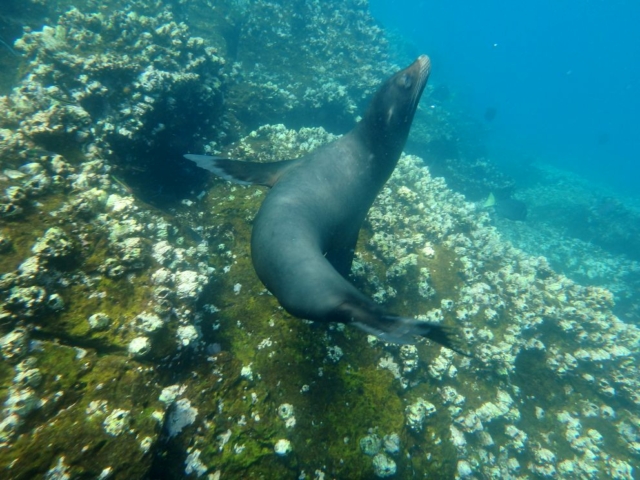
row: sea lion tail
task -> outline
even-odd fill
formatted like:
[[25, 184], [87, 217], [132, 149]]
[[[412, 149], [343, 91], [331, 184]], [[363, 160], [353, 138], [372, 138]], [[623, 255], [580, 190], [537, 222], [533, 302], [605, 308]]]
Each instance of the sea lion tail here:
[[297, 162], [297, 160], [285, 160], [276, 162], [264, 163], [248, 162], [221, 158], [214, 156], [187, 154], [183, 157], [193, 162], [200, 168], [207, 170], [224, 179], [237, 184], [248, 185], [254, 184], [267, 186], [271, 187], [275, 184], [282, 174]]
[[416, 337], [423, 337], [431, 340], [464, 356], [472, 357], [459, 329], [411, 318], [369, 312], [366, 316], [358, 315], [353, 317], [351, 324], [370, 334], [375, 336], [388, 343], [405, 344], [416, 344]]

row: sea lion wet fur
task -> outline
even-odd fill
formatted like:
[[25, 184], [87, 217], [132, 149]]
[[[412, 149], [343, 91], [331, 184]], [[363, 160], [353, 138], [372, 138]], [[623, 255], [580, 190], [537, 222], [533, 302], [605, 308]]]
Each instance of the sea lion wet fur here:
[[252, 261], [259, 278], [285, 309], [294, 316], [315, 321], [340, 322], [355, 326], [388, 342], [399, 343], [416, 343], [416, 337], [426, 337], [464, 354], [458, 338], [447, 327], [388, 313], [354, 287], [348, 278], [360, 228], [375, 198], [394, 170], [404, 147], [416, 109], [430, 73], [430, 59], [423, 55], [409, 66], [389, 78], [375, 94], [362, 120], [346, 135], [298, 159], [266, 164], [239, 161], [200, 155], [184, 155], [187, 159], [225, 179], [244, 184], [263, 184], [271, 187], [254, 220], [251, 243]]

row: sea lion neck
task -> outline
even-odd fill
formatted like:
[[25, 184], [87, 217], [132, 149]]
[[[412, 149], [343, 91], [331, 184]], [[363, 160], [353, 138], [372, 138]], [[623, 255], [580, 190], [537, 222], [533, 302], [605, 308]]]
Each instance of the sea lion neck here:
[[374, 95], [367, 110], [362, 119], [353, 131], [372, 151], [376, 152], [376, 162], [390, 163], [389, 168], [393, 169], [405, 145], [420, 98], [427, 82], [430, 71], [430, 60], [426, 55], [422, 55], [409, 66], [399, 71], [387, 80]]

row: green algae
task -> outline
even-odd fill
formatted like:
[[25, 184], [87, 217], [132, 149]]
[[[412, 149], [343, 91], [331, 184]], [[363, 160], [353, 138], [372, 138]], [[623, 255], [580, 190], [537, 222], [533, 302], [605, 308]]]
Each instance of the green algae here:
[[[230, 186], [219, 184], [209, 192], [208, 198], [217, 200], [208, 213], [215, 218], [222, 215], [231, 220], [217, 232], [235, 255], [231, 273], [216, 278], [207, 295], [217, 305], [225, 308], [214, 316], [223, 327], [213, 336], [231, 355], [223, 368], [234, 381], [223, 380], [223, 391], [217, 390], [214, 397], [223, 403], [223, 417], [237, 419], [244, 416], [251, 427], [238, 432], [237, 425], [227, 420], [212, 419], [215, 425], [210, 431], [202, 457], [212, 469], [220, 469], [226, 474], [248, 474], [253, 478], [280, 476], [293, 479], [296, 465], [327, 464], [337, 474], [345, 478], [361, 477], [371, 470], [370, 459], [362, 455], [356, 441], [372, 427], [391, 432], [402, 430], [404, 420], [402, 405], [392, 375], [372, 365], [376, 354], [369, 348], [364, 335], [348, 331], [339, 335], [335, 341], [349, 353], [336, 365], [317, 360], [326, 357], [326, 344], [320, 339], [328, 326], [311, 326], [284, 313], [273, 296], [267, 295], [252, 269], [249, 252], [250, 225], [244, 218], [257, 208], [259, 199], [242, 188], [229, 195]], [[287, 401], [296, 404], [296, 427], [289, 432], [275, 413], [278, 405]], [[273, 452], [273, 446], [278, 436], [294, 440], [294, 452], [286, 459], [277, 458]], [[217, 438], [228, 429], [232, 432], [229, 442], [220, 453]], [[271, 348], [255, 349], [260, 340], [270, 338], [278, 355], [270, 355]], [[240, 379], [239, 369], [251, 364], [254, 380]], [[253, 407], [247, 399], [250, 392], [256, 394], [260, 401]], [[212, 260], [218, 269], [224, 264], [226, 256], [222, 255]], [[240, 295], [234, 295], [232, 287], [235, 282], [243, 284]], [[299, 389], [310, 382], [311, 393], [304, 394]], [[245, 447], [240, 454], [233, 452], [234, 444]], [[261, 419], [258, 423], [251, 420], [253, 413], [259, 413]]]
[[[82, 284], [71, 286], [62, 292], [68, 306], [59, 316], [56, 322], [44, 328], [52, 333], [62, 330], [65, 334], [78, 338], [90, 338], [96, 340], [100, 340], [110, 346], [115, 345], [123, 346], [126, 339], [122, 334], [117, 334], [118, 329], [127, 326], [135, 316], [151, 306], [152, 298], [152, 293], [149, 287], [149, 275], [145, 271], [145, 275], [135, 276], [133, 280], [125, 278], [112, 279], [107, 277], [100, 277], [99, 281], [91, 285]], [[104, 313], [110, 317], [113, 323], [109, 329], [103, 331], [90, 329], [88, 318], [93, 314], [99, 312]], [[101, 294], [91, 296], [90, 292], [98, 292]]]
[[[160, 403], [147, 400], [146, 408], [140, 399], [157, 398], [158, 391], [151, 381], [153, 370], [139, 366], [124, 357], [105, 356], [101, 358], [90, 352], [84, 358], [77, 358], [77, 349], [66, 346], [45, 342], [40, 343], [38, 349], [34, 354], [38, 368], [42, 371], [45, 391], [60, 393], [48, 398], [46, 404], [28, 420], [28, 424], [40, 425], [37, 436], [25, 435], [18, 436], [12, 443], [12, 448], [0, 450], [0, 466], [11, 478], [24, 479], [44, 474], [60, 456], [64, 456], [74, 475], [97, 477], [104, 467], [111, 465], [114, 471], [122, 473], [129, 478], [142, 478], [149, 467], [151, 458], [140, 449], [139, 441], [146, 436], [158, 438], [159, 424], [151, 415], [155, 402], [155, 408], [161, 410]], [[110, 409], [123, 408], [131, 410], [131, 433], [125, 432], [116, 438], [105, 432], [101, 423], [105, 416], [89, 417], [85, 411], [93, 400], [106, 401]]]
[[65, 200], [64, 194], [58, 193], [49, 193], [38, 198], [40, 204], [37, 208], [27, 205], [24, 212], [20, 217], [4, 222], [3, 229], [8, 235], [12, 242], [11, 250], [0, 254], [0, 273], [9, 272], [14, 270], [28, 257], [32, 255], [31, 249], [36, 240], [43, 234], [46, 229], [54, 226], [58, 226], [59, 222], [49, 214], [59, 208]]
[[461, 276], [460, 272], [462, 271], [461, 265], [457, 255], [450, 249], [441, 245], [434, 246], [435, 255], [431, 258], [426, 258], [421, 255], [421, 260], [428, 269], [431, 275], [431, 281], [436, 291], [437, 306], [440, 306], [440, 300], [447, 298], [455, 301], [459, 294], [459, 290], [464, 284], [464, 280]]
[[[360, 451], [357, 440], [372, 430], [381, 434], [400, 433], [403, 451], [411, 452], [410, 458], [397, 459], [399, 477], [419, 472], [452, 478], [457, 456], [453, 446], [443, 437], [451, 421], [436, 392], [437, 382], [428, 381], [413, 388], [408, 396], [389, 372], [375, 367], [380, 350], [369, 346], [363, 333], [346, 329], [343, 333], [326, 325], [309, 325], [284, 313], [274, 297], [268, 295], [251, 267], [249, 245], [252, 218], [262, 198], [251, 190], [216, 182], [203, 202], [204, 224], [216, 225], [209, 230], [212, 251], [208, 261], [218, 272], [198, 303], [212, 303], [223, 309], [205, 318], [203, 326], [205, 340], [222, 344], [223, 352], [209, 365], [197, 357], [187, 370], [169, 373], [169, 367], [147, 372], [147, 382], [166, 385], [166, 378], [188, 385], [187, 394], [199, 411], [199, 419], [211, 426], [194, 432], [192, 427], [171, 441], [179, 453], [171, 470], [177, 477], [183, 473], [183, 454], [194, 434], [209, 471], [220, 470], [226, 475], [248, 478], [296, 478], [302, 465], [317, 465], [339, 478], [367, 478], [373, 476], [371, 460]], [[76, 284], [61, 290], [68, 308], [50, 321], [40, 335], [59, 335], [63, 342], [108, 353], [113, 346], [122, 349], [128, 338], [123, 329], [133, 317], [150, 306], [151, 290], [148, 269], [135, 273], [131, 279], [99, 277], [94, 285]], [[443, 298], [455, 299], [465, 282], [454, 250], [436, 245], [433, 258], [418, 254], [417, 265], [410, 267], [400, 280], [387, 280], [398, 289], [398, 297], [388, 300], [387, 308], [410, 316], [439, 306]], [[99, 391], [112, 408], [141, 409], [132, 419], [132, 427], [143, 429], [156, 440], [159, 427], [152, 414], [156, 410], [158, 389], [143, 393], [136, 391], [135, 371], [120, 368], [124, 357], [109, 356], [99, 372], [67, 374], [63, 389], [77, 394], [78, 403], [86, 407], [96, 396], [85, 392]], [[419, 394], [438, 406], [438, 413], [427, 420], [421, 433], [405, 429], [404, 406]], [[378, 278], [385, 279], [388, 266], [368, 245], [372, 230], [364, 228], [357, 248]], [[96, 231], [92, 249], [83, 253], [83, 269], [91, 275], [112, 253]], [[87, 317], [99, 310], [114, 319], [113, 332], [89, 332]], [[421, 267], [428, 268], [437, 295], [427, 300], [415, 294]], [[284, 402], [295, 404], [296, 427], [288, 430], [275, 411]], [[81, 442], [92, 435], [103, 439], [105, 435], [99, 416], [85, 420], [94, 428], [71, 434]], [[494, 393], [493, 387], [483, 383], [472, 397], [468, 395], [468, 408], [475, 408]], [[276, 457], [272, 449], [277, 438], [290, 438], [295, 450], [285, 458]], [[346, 354], [337, 364], [326, 362], [327, 343], [340, 346]], [[59, 354], [60, 371], [74, 371], [75, 349]], [[508, 442], [504, 432], [505, 421], [497, 421], [486, 427], [498, 442]], [[438, 350], [423, 344], [419, 347], [421, 368]], [[153, 344], [166, 342], [167, 354], [175, 337], [171, 326]], [[547, 389], [558, 382], [552, 374], [544, 385], [531, 381], [534, 388]], [[64, 417], [53, 425], [73, 431], [74, 423]], [[254, 380], [240, 377], [240, 370], [251, 364]], [[218, 437], [230, 429], [230, 441], [220, 450]], [[44, 439], [62, 444], [63, 436], [48, 431]], [[473, 371], [460, 371], [460, 381], [474, 381]], [[257, 344], [268, 337], [274, 343], [272, 348], [258, 349]], [[55, 371], [46, 369], [51, 359], [41, 359], [47, 378]], [[88, 298], [91, 291], [105, 292], [105, 298]], [[137, 471], [125, 461], [120, 464], [126, 473]], [[103, 447], [90, 445], [88, 450], [98, 455]], [[367, 279], [360, 281], [364, 291], [372, 289]], [[519, 368], [539, 373], [540, 365]], [[232, 289], [237, 282], [243, 286], [239, 295]], [[93, 352], [88, 354], [87, 363], [96, 362]], [[248, 426], [241, 428], [238, 424], [243, 415]], [[251, 392], [260, 400], [254, 405], [250, 401]], [[227, 264], [232, 266], [228, 274], [220, 273]], [[159, 452], [172, 451], [169, 447], [159, 445]], [[300, 392], [303, 385], [310, 385], [309, 393]], [[446, 321], [453, 321], [451, 313], [445, 312]], [[218, 330], [211, 330], [211, 323], [220, 324]], [[217, 243], [224, 244], [223, 250], [216, 250]], [[253, 414], [260, 415], [260, 421], [253, 421]], [[34, 468], [45, 469], [46, 461]], [[525, 464], [527, 455], [517, 457]], [[102, 457], [106, 462], [118, 457]]]
[[[246, 190], [216, 182], [207, 196], [212, 219], [224, 218], [223, 227], [218, 220], [217, 233], [236, 256], [229, 277], [217, 278], [209, 294], [216, 305], [226, 307], [215, 316], [223, 326], [215, 337], [232, 353], [236, 379], [241, 366], [250, 365], [256, 380], [237, 380], [224, 395], [224, 414], [231, 418], [249, 417], [255, 410], [248, 406], [246, 398], [249, 392], [258, 394], [261, 420], [240, 434], [233, 423], [218, 421], [208, 443], [214, 445], [205, 450], [202, 457], [212, 469], [220, 468], [224, 474], [250, 474], [252, 478], [286, 474], [283, 478], [294, 478], [293, 465], [326, 465], [327, 469], [341, 478], [364, 478], [372, 476], [371, 459], [363, 455], [357, 442], [372, 427], [381, 433], [404, 432], [404, 411], [401, 388], [390, 372], [376, 368], [376, 350], [369, 347], [363, 334], [347, 330], [334, 340], [347, 352], [337, 365], [319, 361], [326, 355], [325, 341], [319, 341], [328, 326], [310, 326], [284, 313], [272, 296], [266, 295], [251, 266], [249, 253], [250, 225], [246, 220], [256, 211], [260, 198]], [[433, 259], [420, 256], [418, 265], [410, 269], [402, 281], [408, 286], [388, 305], [408, 314], [439, 306], [440, 298], [450, 298], [464, 282], [458, 274], [459, 266], [453, 253], [442, 246]], [[417, 438], [408, 432], [403, 434], [404, 442], [426, 454], [415, 456], [409, 463], [399, 462], [400, 474], [407, 474], [410, 468], [434, 472], [453, 471], [456, 455], [448, 442], [434, 442], [431, 435], [443, 429], [448, 419], [443, 415], [439, 422], [427, 427], [429, 436]], [[420, 266], [429, 267], [437, 291], [442, 292], [435, 300], [413, 299]], [[380, 278], [385, 278], [386, 265], [374, 256], [366, 246], [370, 234], [368, 229], [363, 229], [358, 244], [359, 250]], [[277, 405], [288, 400], [295, 405], [296, 426], [291, 432], [285, 429], [281, 420], [274, 415]], [[286, 459], [274, 458], [273, 445], [279, 436], [294, 440], [294, 452]], [[270, 338], [278, 352], [275, 358], [255, 347], [262, 338]], [[215, 438], [229, 429], [232, 433], [229, 442], [220, 453]], [[243, 284], [240, 296], [233, 294], [232, 285], [235, 281]], [[302, 394], [299, 388], [310, 383], [310, 393]], [[241, 445], [245, 448], [239, 454], [233, 451], [232, 445]], [[215, 261], [218, 267], [225, 262], [219, 257]], [[427, 461], [427, 452], [431, 452], [433, 461]]]

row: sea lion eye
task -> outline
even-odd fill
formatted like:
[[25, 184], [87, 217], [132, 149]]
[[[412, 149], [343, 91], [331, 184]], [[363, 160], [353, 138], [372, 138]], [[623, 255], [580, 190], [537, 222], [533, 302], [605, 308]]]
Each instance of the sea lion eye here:
[[401, 85], [406, 88], [410, 88], [412, 84], [412, 78], [406, 73], [401, 76], [400, 81]]

